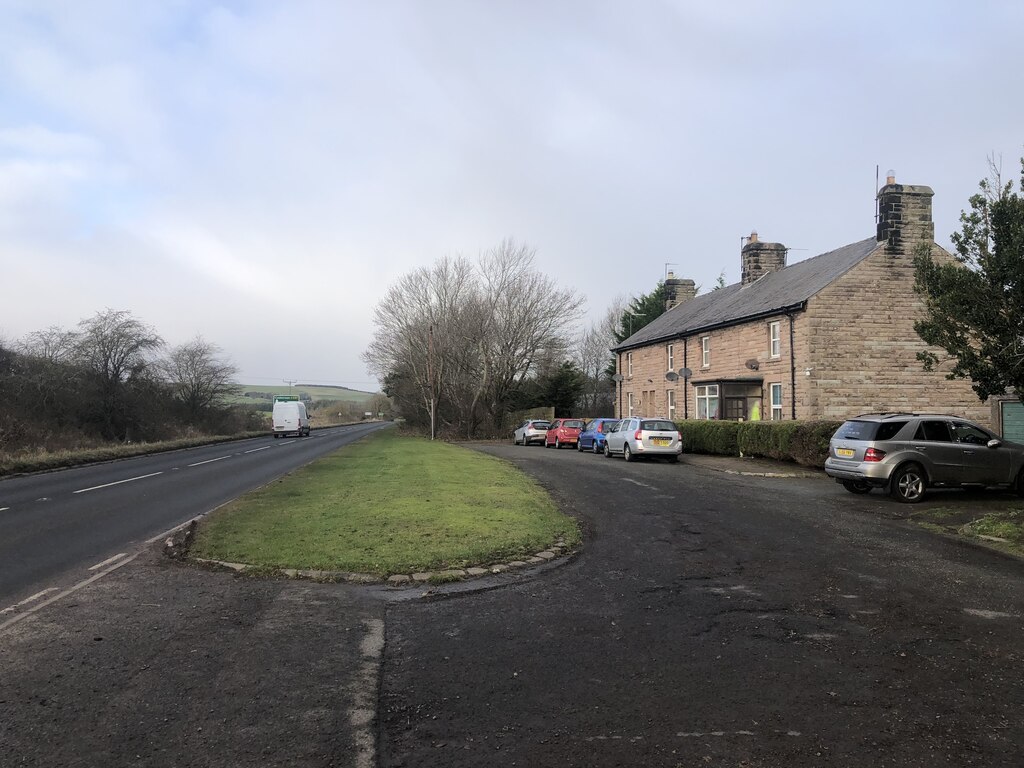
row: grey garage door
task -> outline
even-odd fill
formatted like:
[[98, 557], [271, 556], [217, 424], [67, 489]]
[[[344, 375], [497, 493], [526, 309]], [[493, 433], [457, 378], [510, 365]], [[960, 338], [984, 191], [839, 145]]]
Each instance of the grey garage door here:
[[1020, 443], [1024, 443], [1024, 405], [1018, 401], [1006, 401], [1001, 403], [1001, 420], [1003, 428], [1003, 437], [1008, 440]]

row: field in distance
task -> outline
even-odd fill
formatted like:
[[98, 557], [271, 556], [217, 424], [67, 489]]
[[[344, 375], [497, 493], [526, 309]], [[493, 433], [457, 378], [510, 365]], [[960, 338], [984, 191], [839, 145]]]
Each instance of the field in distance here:
[[356, 390], [340, 386], [312, 385], [297, 384], [290, 387], [286, 385], [276, 386], [239, 384], [239, 394], [229, 399], [230, 403], [248, 403], [271, 402], [274, 396], [281, 395], [291, 395], [300, 397], [304, 400], [306, 395], [314, 401], [329, 401], [359, 403], [366, 403], [375, 393]]

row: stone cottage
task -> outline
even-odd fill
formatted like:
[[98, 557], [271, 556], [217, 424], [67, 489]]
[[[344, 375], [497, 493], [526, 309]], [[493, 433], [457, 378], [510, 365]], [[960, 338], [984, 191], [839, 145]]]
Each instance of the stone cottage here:
[[915, 353], [928, 348], [912, 328], [923, 304], [914, 291], [913, 255], [925, 243], [937, 259], [953, 257], [934, 242], [930, 187], [897, 184], [891, 175], [879, 193], [876, 235], [788, 266], [785, 245], [760, 241], [754, 232], [741, 249], [741, 281], [696, 297], [693, 281], [668, 276], [668, 311], [612, 349], [617, 361], [616, 415], [667, 416], [674, 419], [784, 420], [841, 419], [864, 412], [931, 411], [958, 414], [990, 426], [991, 408], [980, 401], [967, 381], [947, 381], [945, 371], [925, 372]]

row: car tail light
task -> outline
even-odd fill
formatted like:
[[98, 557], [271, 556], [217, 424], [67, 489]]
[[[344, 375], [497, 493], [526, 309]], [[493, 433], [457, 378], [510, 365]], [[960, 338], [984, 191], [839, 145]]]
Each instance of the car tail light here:
[[867, 448], [864, 455], [864, 461], [869, 462], [881, 462], [885, 455], [885, 451], [874, 448]]
[[634, 440], [639, 441], [643, 440], [642, 439], [642, 430], [639, 429], [635, 431], [634, 436]]

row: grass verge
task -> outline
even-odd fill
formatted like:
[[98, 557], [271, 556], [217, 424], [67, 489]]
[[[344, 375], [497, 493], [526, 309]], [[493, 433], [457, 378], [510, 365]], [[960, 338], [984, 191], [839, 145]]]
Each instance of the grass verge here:
[[93, 463], [109, 461], [143, 455], [256, 437], [266, 436], [269, 431], [261, 431], [232, 435], [195, 437], [147, 443], [114, 444], [100, 447], [80, 448], [61, 451], [20, 451], [16, 453], [0, 453], [0, 476], [23, 473], [53, 470]]
[[981, 540], [987, 545], [1024, 557], [1024, 506], [1017, 501], [981, 512], [976, 509], [953, 507], [938, 507], [913, 513], [911, 519], [919, 525], [933, 531]]
[[561, 536], [571, 548], [581, 541], [576, 521], [558, 511], [547, 494], [524, 474], [500, 460], [461, 447], [398, 434], [393, 430], [384, 430], [301, 469], [218, 510], [200, 525], [191, 556], [269, 567], [366, 573], [383, 576], [490, 564], [515, 559], [544, 549]]

